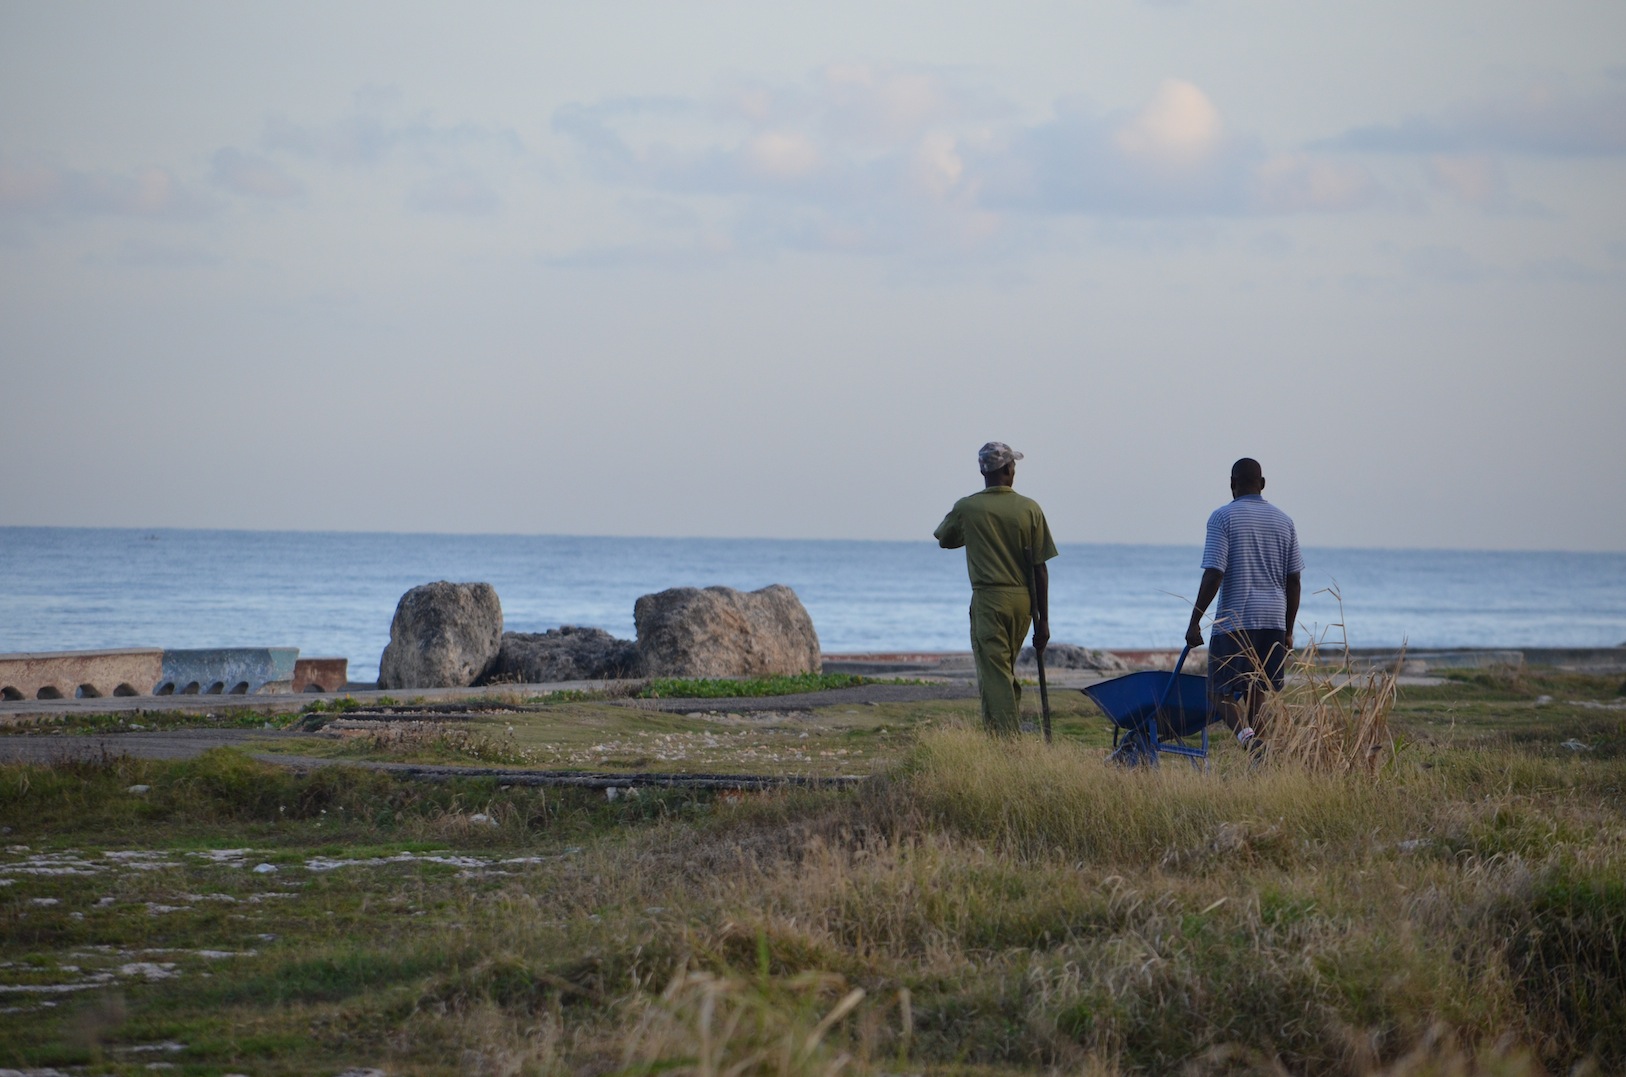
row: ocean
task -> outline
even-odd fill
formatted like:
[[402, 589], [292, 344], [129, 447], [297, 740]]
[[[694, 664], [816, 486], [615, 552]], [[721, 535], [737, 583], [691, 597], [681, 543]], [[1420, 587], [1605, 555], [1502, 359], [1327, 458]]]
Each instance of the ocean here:
[[[962, 554], [926, 542], [156, 530], [0, 527], [0, 652], [132, 647], [295, 646], [306, 656], [346, 656], [353, 680], [374, 680], [397, 600], [411, 586], [436, 580], [490, 582], [500, 597], [508, 630], [538, 632], [564, 624], [590, 625], [633, 639], [633, 604], [640, 595], [672, 587], [722, 585], [748, 590], [779, 582], [794, 589], [807, 607], [826, 653], [966, 650], [968, 586]], [[1626, 642], [1626, 554], [1425, 550], [1307, 549], [1302, 622], [1317, 635], [1359, 647], [1607, 647]], [[1053, 639], [1095, 647], [1142, 649], [1179, 647], [1200, 576], [1198, 547], [1065, 544], [1051, 568]]]

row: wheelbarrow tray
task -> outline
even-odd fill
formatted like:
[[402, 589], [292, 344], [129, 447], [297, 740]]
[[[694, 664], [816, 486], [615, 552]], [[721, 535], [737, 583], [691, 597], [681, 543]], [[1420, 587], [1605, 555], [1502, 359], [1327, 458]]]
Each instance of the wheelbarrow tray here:
[[1154, 715], [1159, 715], [1158, 738], [1191, 736], [1200, 733], [1214, 718], [1209, 706], [1206, 676], [1154, 671], [1137, 672], [1098, 683], [1081, 690], [1119, 727], [1132, 731], [1144, 729]]

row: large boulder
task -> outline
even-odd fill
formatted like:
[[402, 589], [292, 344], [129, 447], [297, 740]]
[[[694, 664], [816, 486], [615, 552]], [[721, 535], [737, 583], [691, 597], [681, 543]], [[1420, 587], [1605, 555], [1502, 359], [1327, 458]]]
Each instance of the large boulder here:
[[441, 581], [412, 588], [400, 599], [391, 625], [390, 640], [380, 659], [379, 686], [382, 690], [471, 686], [488, 673], [499, 652], [503, 626], [501, 606], [495, 589], [488, 583], [453, 583]]
[[597, 627], [563, 626], [543, 633], [504, 632], [496, 662], [487, 676], [489, 682], [546, 683], [564, 681], [627, 678], [639, 675], [637, 642], [617, 638]]
[[792, 675], [821, 670], [821, 650], [812, 620], [793, 590], [780, 584], [747, 593], [720, 586], [704, 588], [676, 588], [638, 598], [634, 611], [639, 659], [644, 676], [710, 677]]
[[[1129, 669], [1128, 663], [1109, 652], [1087, 648], [1073, 644], [1052, 642], [1048, 644], [1045, 653], [1045, 663], [1047, 670], [1085, 670], [1107, 672], [1123, 672]], [[1032, 646], [1022, 649], [1017, 665], [1027, 667], [1037, 667]]]

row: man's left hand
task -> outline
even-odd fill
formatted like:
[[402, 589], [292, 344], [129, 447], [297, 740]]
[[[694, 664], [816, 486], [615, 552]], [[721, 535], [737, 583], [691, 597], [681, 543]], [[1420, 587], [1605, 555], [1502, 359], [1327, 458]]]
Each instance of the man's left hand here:
[[1043, 652], [1047, 647], [1050, 637], [1047, 621], [1039, 621], [1034, 624], [1032, 640], [1035, 652]]

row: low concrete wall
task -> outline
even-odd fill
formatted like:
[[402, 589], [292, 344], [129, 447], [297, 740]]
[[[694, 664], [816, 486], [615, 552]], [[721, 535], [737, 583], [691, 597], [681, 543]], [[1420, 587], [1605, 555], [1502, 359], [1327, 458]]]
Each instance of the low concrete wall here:
[[162, 651], [162, 671], [152, 690], [153, 695], [238, 695], [291, 691], [298, 648], [207, 648]]
[[298, 658], [294, 666], [292, 689], [295, 693], [314, 692], [336, 693], [343, 691], [348, 681], [348, 659], [343, 657]]
[[161, 677], [163, 652], [157, 648], [0, 654], [0, 699], [7, 701], [147, 695]]

